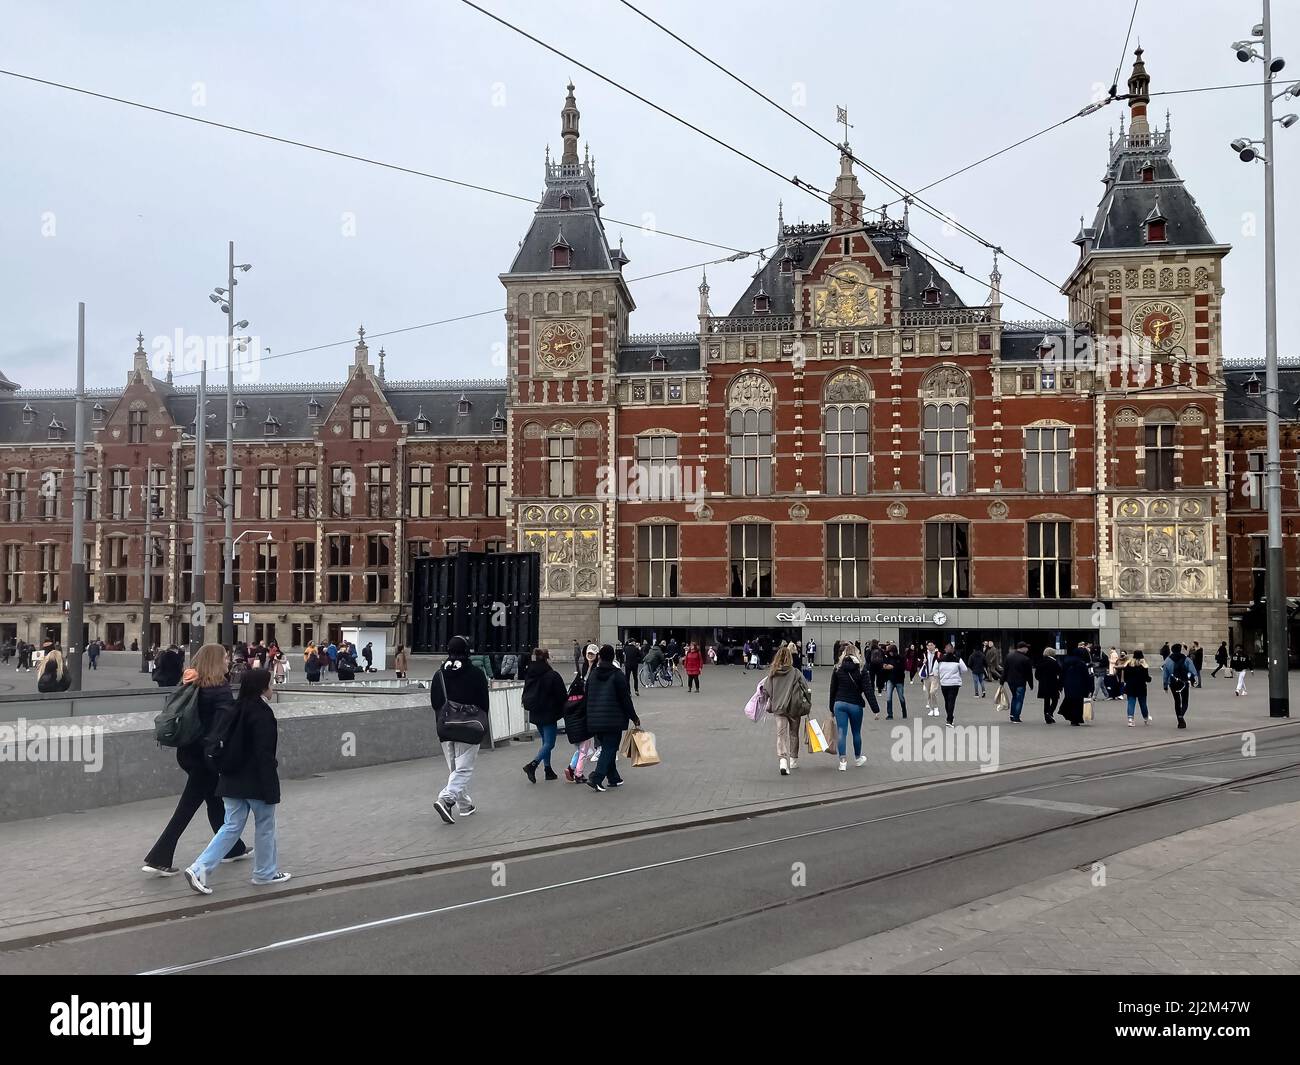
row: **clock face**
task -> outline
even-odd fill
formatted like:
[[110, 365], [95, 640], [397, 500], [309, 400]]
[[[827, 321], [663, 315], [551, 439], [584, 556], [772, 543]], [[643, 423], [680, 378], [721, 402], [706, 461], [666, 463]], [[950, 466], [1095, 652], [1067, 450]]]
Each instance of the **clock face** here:
[[1130, 328], [1156, 351], [1167, 351], [1181, 341], [1185, 330], [1185, 318], [1181, 309], [1172, 303], [1161, 301], [1151, 301], [1139, 305], [1131, 314]]
[[579, 364], [586, 350], [586, 339], [580, 328], [569, 322], [550, 322], [540, 326], [538, 332], [538, 352], [540, 360], [549, 367], [558, 370], [568, 370]]

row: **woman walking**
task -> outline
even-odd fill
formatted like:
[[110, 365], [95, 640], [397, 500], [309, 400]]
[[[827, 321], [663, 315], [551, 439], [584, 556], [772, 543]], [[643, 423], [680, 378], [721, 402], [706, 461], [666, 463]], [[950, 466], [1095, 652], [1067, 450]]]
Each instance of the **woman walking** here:
[[1060, 664], [1056, 660], [1056, 649], [1049, 646], [1044, 649], [1043, 654], [1037, 665], [1036, 676], [1039, 697], [1043, 700], [1045, 724], [1055, 724], [1054, 716], [1061, 693], [1062, 675]]
[[762, 685], [767, 692], [769, 712], [777, 717], [777, 746], [780, 775], [788, 775], [791, 770], [797, 768], [800, 749], [800, 732], [802, 719], [811, 711], [811, 688], [806, 684], [800, 671], [794, 668], [792, 653], [788, 647], [783, 647], [775, 655]]
[[[571, 700], [576, 694], [582, 697], [583, 721], [580, 731], [570, 730], [568, 715], [565, 715], [566, 727], [566, 735], [577, 747], [565, 772], [566, 780], [572, 783], [587, 783], [583, 770], [591, 766], [595, 753], [595, 740], [585, 721], [585, 695], [588, 678], [597, 665], [599, 648], [593, 643], [589, 643], [585, 650], [582, 666], [567, 694]], [[575, 735], [580, 735], [580, 739], [575, 739]]]
[[315, 684], [320, 682], [322, 671], [322, 664], [320, 654], [313, 650], [307, 657], [305, 661], [305, 678], [309, 684]]
[[1136, 705], [1140, 705], [1144, 725], [1150, 725], [1147, 702], [1147, 686], [1152, 680], [1142, 651], [1138, 649], [1133, 652], [1131, 657], [1123, 659], [1120, 666], [1124, 684], [1124, 689], [1127, 694], [1127, 718], [1129, 727], [1135, 727], [1134, 713]]
[[399, 645], [396, 651], [394, 659], [394, 669], [397, 679], [406, 679], [409, 668], [409, 656], [404, 645]]
[[860, 768], [867, 761], [862, 753], [861, 728], [866, 700], [865, 695], [870, 686], [870, 681], [863, 676], [860, 652], [852, 642], [846, 642], [840, 659], [830, 681], [829, 690], [829, 706], [836, 720], [838, 736], [839, 771], [847, 770], [846, 743], [848, 731], [851, 727], [856, 765]]
[[904, 664], [908, 683], [914, 683], [918, 664], [918, 658], [917, 649], [915, 644], [909, 644], [905, 655]]
[[37, 684], [38, 692], [63, 692], [69, 689], [71, 682], [71, 676], [61, 652], [57, 650], [51, 650], [45, 655], [44, 662]]
[[944, 703], [947, 727], [953, 728], [956, 699], [962, 685], [962, 677], [968, 671], [966, 665], [955, 652], [951, 643], [945, 645], [943, 652], [935, 666], [935, 674]]
[[551, 765], [551, 756], [557, 737], [557, 723], [564, 715], [567, 691], [562, 679], [549, 663], [549, 651], [544, 648], [536, 648], [525, 670], [522, 702], [529, 715], [530, 722], [537, 726], [541, 740], [540, 752], [522, 769], [530, 782], [536, 784], [536, 772], [539, 765], [543, 767], [545, 781], [559, 779]]
[[1060, 664], [1061, 672], [1062, 700], [1060, 706], [1060, 714], [1074, 726], [1081, 726], [1083, 722], [1083, 701], [1092, 696], [1094, 685], [1086, 645], [1081, 644], [1078, 650], [1067, 655]]
[[276, 811], [281, 798], [276, 759], [278, 732], [276, 720], [269, 701], [273, 675], [263, 667], [247, 669], [241, 681], [240, 690], [221, 755], [216, 793], [224, 803], [224, 821], [208, 846], [184, 873], [192, 890], [205, 895], [213, 893], [207, 879], [241, 835], [251, 812], [255, 822], [255, 862], [250, 881], [256, 885], [281, 884], [292, 877], [278, 867], [276, 828]]
[[[234, 711], [235, 704], [227, 678], [230, 657], [220, 644], [205, 644], [195, 653], [191, 667], [184, 671], [180, 683], [197, 685], [198, 712], [202, 726], [201, 739], [193, 744], [177, 748], [176, 761], [187, 776], [186, 784], [172, 817], [146, 857], [141, 871], [159, 876], [173, 876], [178, 871], [172, 864], [179, 839], [200, 807], [206, 805], [209, 823], [215, 833], [222, 828], [226, 819], [224, 804], [215, 792], [220, 778], [204, 758], [204, 743], [219, 721]], [[248, 857], [251, 852], [237, 834], [221, 861], [233, 861]]]
[[1239, 645], [1232, 653], [1231, 662], [1231, 668], [1236, 674], [1237, 681], [1234, 693], [1235, 698], [1246, 694], [1246, 672], [1249, 667], [1249, 660], [1243, 647]]
[[697, 643], [692, 642], [685, 655], [683, 665], [688, 681], [688, 692], [693, 691], [697, 693], [700, 691], [700, 675], [703, 664], [703, 658]]

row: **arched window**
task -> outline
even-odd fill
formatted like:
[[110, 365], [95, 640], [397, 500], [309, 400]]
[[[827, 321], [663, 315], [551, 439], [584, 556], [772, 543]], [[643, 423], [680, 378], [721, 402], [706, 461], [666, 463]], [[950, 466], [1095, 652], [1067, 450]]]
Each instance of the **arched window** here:
[[732, 495], [767, 495], [771, 494], [774, 446], [773, 391], [770, 381], [760, 375], [747, 372], [734, 379], [728, 391], [728, 419], [730, 490]]
[[927, 492], [942, 495], [955, 495], [966, 491], [968, 486], [970, 386], [968, 374], [955, 367], [946, 366], [933, 369], [922, 383], [923, 419], [924, 486]]
[[851, 371], [841, 371], [830, 378], [823, 392], [823, 424], [825, 463], [825, 494], [835, 496], [866, 495], [870, 490], [870, 387], [865, 377]]

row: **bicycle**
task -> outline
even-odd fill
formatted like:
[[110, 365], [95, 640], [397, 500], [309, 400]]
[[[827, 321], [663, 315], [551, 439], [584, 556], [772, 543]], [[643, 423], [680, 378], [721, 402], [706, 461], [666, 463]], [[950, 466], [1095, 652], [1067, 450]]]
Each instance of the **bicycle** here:
[[638, 678], [642, 687], [668, 687], [684, 685], [684, 676], [679, 666], [675, 663], [666, 662], [652, 671], [649, 667], [643, 664], [638, 671]]

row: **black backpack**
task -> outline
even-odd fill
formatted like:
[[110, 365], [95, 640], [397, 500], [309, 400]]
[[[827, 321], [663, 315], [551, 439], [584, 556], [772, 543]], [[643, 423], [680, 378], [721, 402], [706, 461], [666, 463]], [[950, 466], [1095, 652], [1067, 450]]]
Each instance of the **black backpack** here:
[[1189, 675], [1186, 664], [1186, 656], [1181, 656], [1174, 660], [1174, 667], [1170, 683], [1170, 689], [1175, 692], [1181, 692], [1186, 686], [1189, 679]]

